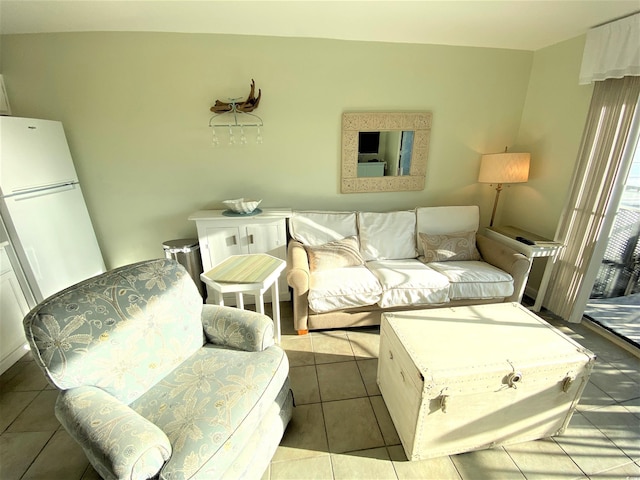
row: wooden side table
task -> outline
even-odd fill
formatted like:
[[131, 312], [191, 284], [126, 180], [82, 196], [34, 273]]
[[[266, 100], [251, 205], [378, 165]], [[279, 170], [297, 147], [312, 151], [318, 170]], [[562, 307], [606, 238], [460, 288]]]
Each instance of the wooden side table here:
[[243, 293], [247, 293], [255, 295], [256, 310], [259, 313], [264, 314], [264, 294], [270, 287], [272, 291], [272, 313], [274, 324], [274, 336], [276, 343], [280, 343], [281, 336], [280, 313], [278, 286], [278, 278], [286, 266], [286, 262], [267, 254], [249, 254], [245, 255], [234, 255], [229, 257], [210, 270], [201, 274], [200, 279], [213, 289], [215, 303], [224, 306], [223, 293], [235, 293], [238, 308], [244, 309]]
[[[540, 312], [542, 305], [554, 265], [561, 251], [564, 246], [560, 243], [540, 236], [513, 226], [494, 226], [486, 228], [485, 232], [486, 236], [492, 238], [505, 244], [531, 259], [548, 257], [548, 259], [535, 300], [534, 306], [531, 308], [535, 312]], [[533, 244], [528, 244], [515, 239], [522, 238], [529, 240]]]

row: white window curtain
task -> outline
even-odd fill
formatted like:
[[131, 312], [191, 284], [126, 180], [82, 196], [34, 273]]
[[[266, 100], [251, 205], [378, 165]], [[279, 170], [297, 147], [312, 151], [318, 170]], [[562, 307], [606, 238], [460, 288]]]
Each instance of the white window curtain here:
[[546, 308], [566, 320], [578, 323], [582, 317], [582, 311], [577, 311], [576, 306], [584, 307], [580, 303], [586, 287], [585, 277], [598, 240], [603, 233], [605, 217], [611, 206], [611, 197], [617, 180], [621, 173], [624, 157], [628, 155], [629, 132], [638, 128], [638, 119], [634, 120], [640, 96], [640, 76], [596, 82], [577, 161], [568, 201], [556, 234], [556, 239], [566, 245], [552, 273], [551, 283], [553, 287], [547, 296]]
[[622, 78], [626, 76], [640, 76], [640, 13], [627, 17], [590, 30], [587, 34], [579, 79], [579, 84], [589, 84], [595, 81], [602, 81], [609, 78]]

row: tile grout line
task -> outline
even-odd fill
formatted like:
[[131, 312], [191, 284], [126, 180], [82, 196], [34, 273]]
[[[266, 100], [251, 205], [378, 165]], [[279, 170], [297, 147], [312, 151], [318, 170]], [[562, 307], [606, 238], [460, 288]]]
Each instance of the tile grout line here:
[[[32, 461], [29, 464], [20, 477], [22, 480], [25, 476], [33, 466], [37, 460], [38, 458], [43, 452], [52, 440], [58, 430], [59, 429], [57, 429], [52, 432], [50, 437], [49, 438], [44, 444], [42, 447], [34, 457]], [[27, 433], [25, 432], [17, 432], [20, 433]]]
[[525, 473], [520, 467], [506, 447], [503, 444], [502, 449], [511, 460], [521, 474], [524, 479], [526, 480], [527, 478], [526, 474]]
[[389, 451], [390, 446], [386, 446], [385, 444], [385, 448], [388, 456], [389, 456], [389, 460], [390, 462], [395, 475], [398, 480], [400, 479], [396, 466], [395, 462], [392, 458], [390, 450]]
[[[38, 393], [34, 396], [32, 400], [26, 403], [26, 404], [15, 416], [15, 417], [0, 434], [11, 433], [21, 433], [19, 432], [12, 432], [8, 431], [11, 426], [15, 423], [18, 418], [36, 399], [40, 394], [43, 391], [38, 391]], [[6, 393], [22, 393], [20, 392], [2, 392], [3, 394]], [[35, 391], [37, 390], [30, 390], [26, 391], [22, 391], [24, 392], [28, 392]]]
[[[31, 401], [27, 403], [23, 409], [19, 412], [13, 420], [1, 434], [10, 433], [14, 433], [18, 434], [23, 433], [32, 433], [30, 432], [12, 432], [8, 431], [11, 426], [15, 423], [22, 413], [24, 413], [30, 405], [32, 405], [41, 394], [47, 389], [48, 383], [42, 389], [36, 390], [25, 390], [21, 392], [38, 392]], [[52, 431], [50, 436], [39, 451], [33, 458], [20, 477], [22, 479], [29, 471], [33, 466], [39, 457], [43, 452], [52, 440], [56, 433], [60, 427], [59, 427]], [[21, 391], [9, 391], [15, 393]], [[22, 372], [18, 372], [16, 376], [20, 374]], [[2, 392], [5, 393], [10, 393], [8, 392]], [[46, 433], [47, 431], [42, 432]]]
[[463, 480], [463, 476], [462, 473], [453, 460], [450, 455], [447, 457], [457, 474], [459, 478], [459, 480]]
[[[630, 459], [630, 461], [616, 466], [599, 471], [594, 474], [595, 475], [601, 475], [607, 472], [636, 463], [633, 459]], [[636, 478], [638, 477], [631, 477], [627, 476], [628, 479]]]
[[316, 375], [316, 383], [318, 390], [318, 395], [320, 408], [320, 412], [322, 417], [322, 422], [324, 437], [327, 447], [327, 452], [329, 456], [330, 463], [331, 469], [332, 479], [334, 479], [335, 475], [333, 467], [333, 462], [331, 458], [331, 454], [330, 449], [326, 424], [325, 413], [324, 411], [322, 397], [319, 385], [319, 381], [318, 370], [317, 371], [318, 364], [316, 361], [314, 342], [314, 338], [311, 333], [307, 333], [310, 338], [311, 350], [313, 357], [314, 364], [313, 364]]
[[[599, 471], [594, 475], [598, 475], [607, 471], [627, 465], [630, 463], [634, 463], [634, 459], [629, 456], [626, 451], [623, 450], [618, 444], [596, 425], [592, 422], [589, 419], [586, 415], [582, 414], [585, 420], [595, 428], [616, 447], [624, 455], [630, 460], [611, 468]], [[621, 406], [619, 402], [615, 401], [617, 402], [613, 405]], [[600, 408], [605, 408], [609, 406], [604, 406]]]
[[[44, 392], [48, 390], [49, 385], [48, 380], [43, 387], [39, 389], [15, 390], [0, 391], [0, 396], [9, 393], [16, 393], [37, 392], [33, 399], [26, 403], [26, 404], [15, 417], [0, 434], [9, 433], [21, 433], [19, 432], [8, 432], [8, 430], [15, 422], [18, 418], [31, 404], [35, 402], [38, 397]], [[19, 376], [24, 368], [23, 366], [17, 373], [16, 375], [12, 376], [10, 381]], [[23, 361], [24, 355], [17, 363], [22, 362], [26, 364], [30, 363], [30, 362], [34, 360]], [[29, 351], [25, 356], [29, 354]]]
[[[585, 478], [590, 479], [590, 475], [586, 473], [569, 453], [565, 449], [562, 444], [557, 441], [557, 437], [549, 437], [564, 453], [584, 475], [584, 477], [576, 477], [572, 480], [581, 480], [581, 478]], [[596, 428], [584, 415], [580, 414], [586, 421]], [[613, 444], [615, 445], [617, 449], [617, 445]], [[616, 468], [618, 467], [613, 467]]]
[[[329, 444], [328, 435], [326, 424], [325, 411], [324, 413], [323, 402], [320, 402], [320, 412], [322, 416], [322, 422], [324, 433], [324, 435], [327, 447], [327, 451], [329, 458], [331, 469], [332, 479], [335, 479], [335, 475], [332, 457], [331, 454], [331, 449]], [[317, 377], [317, 371], [316, 373], [316, 379]]]
[[[581, 416], [591, 425], [595, 428], [631, 461], [597, 472], [596, 475], [618, 468], [622, 467], [631, 463], [635, 463], [635, 460], [628, 455], [617, 443], [589, 419], [585, 414], [581, 412]], [[628, 410], [622, 403], [631, 401], [640, 397], [640, 396], [620, 401], [612, 397], [613, 403], [606, 405], [601, 405], [585, 412], [595, 412], [601, 409], [613, 406], [619, 406], [630, 413], [637, 418], [637, 416]], [[607, 361], [604, 362], [609, 365], [617, 372], [616, 375], [624, 375], [632, 383], [637, 385], [633, 378], [628, 376], [614, 365]], [[594, 382], [594, 385], [607, 394], [603, 389], [599, 387]]]

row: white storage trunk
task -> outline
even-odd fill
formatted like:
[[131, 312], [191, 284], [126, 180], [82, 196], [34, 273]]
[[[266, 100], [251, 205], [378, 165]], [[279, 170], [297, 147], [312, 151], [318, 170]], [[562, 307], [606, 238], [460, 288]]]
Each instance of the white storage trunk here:
[[386, 313], [382, 316], [377, 381], [409, 460], [418, 460], [536, 439], [561, 434], [567, 426], [589, 378], [596, 356], [516, 302], [475, 306]]

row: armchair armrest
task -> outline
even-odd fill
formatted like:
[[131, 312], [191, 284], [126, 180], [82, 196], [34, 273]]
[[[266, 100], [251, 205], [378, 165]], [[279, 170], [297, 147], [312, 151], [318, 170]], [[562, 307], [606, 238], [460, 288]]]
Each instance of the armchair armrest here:
[[513, 277], [514, 283], [514, 293], [504, 301], [520, 302], [522, 298], [531, 266], [531, 259], [500, 242], [483, 235], [478, 234], [476, 237], [476, 245], [484, 261], [508, 273]]
[[294, 328], [301, 334], [308, 333], [308, 317], [309, 313], [308, 304], [308, 295], [310, 283], [310, 270], [308, 256], [304, 247], [299, 241], [291, 240], [288, 246], [287, 257], [287, 273], [286, 277], [289, 285], [293, 290], [293, 316]]
[[242, 310], [232, 307], [204, 304], [202, 314], [202, 322], [206, 340], [211, 343], [247, 351], [261, 351], [274, 344], [274, 330], [273, 321], [265, 315], [251, 311]]
[[96, 387], [84, 386], [60, 392], [56, 403], [55, 410], [56, 416], [68, 432], [82, 447], [94, 468], [105, 479], [151, 478], [157, 474], [171, 455], [172, 449], [168, 437], [160, 428], [108, 393]]

